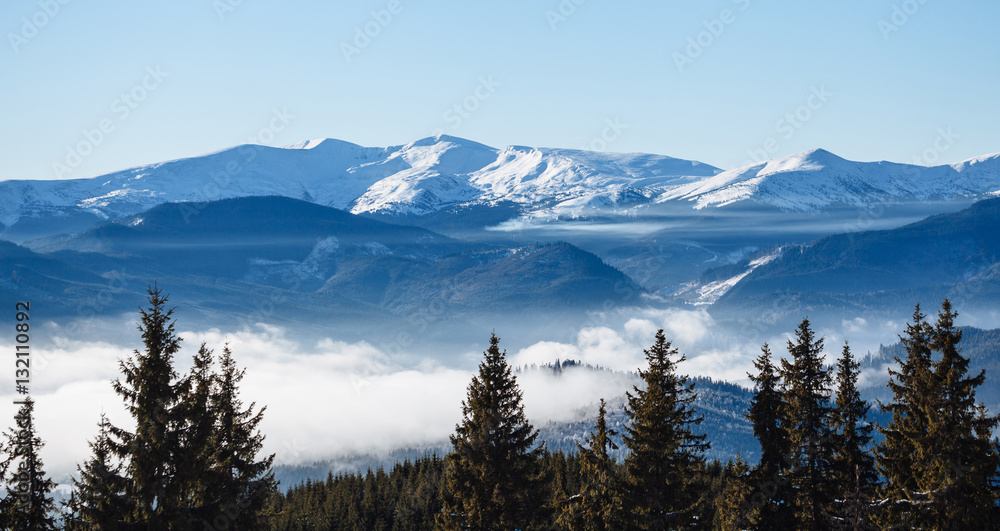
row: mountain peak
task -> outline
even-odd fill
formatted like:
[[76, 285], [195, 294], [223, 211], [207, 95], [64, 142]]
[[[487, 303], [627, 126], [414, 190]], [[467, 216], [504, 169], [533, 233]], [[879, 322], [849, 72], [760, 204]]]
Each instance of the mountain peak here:
[[331, 138], [321, 138], [319, 139], [305, 140], [285, 146], [281, 149], [301, 150], [326, 149], [334, 148], [341, 149], [346, 147], [355, 148], [359, 148], [362, 146], [349, 142]]
[[448, 135], [442, 133], [434, 136], [426, 137], [412, 142], [403, 147], [405, 149], [415, 147], [427, 147], [442, 144], [449, 144], [457, 147], [470, 148], [478, 150], [485, 150], [496, 151], [494, 148], [471, 140], [459, 137]]
[[766, 174], [791, 171], [812, 170], [820, 170], [826, 168], [839, 166], [845, 164], [852, 164], [851, 162], [824, 149], [820, 148], [813, 149], [768, 161], [760, 173]]

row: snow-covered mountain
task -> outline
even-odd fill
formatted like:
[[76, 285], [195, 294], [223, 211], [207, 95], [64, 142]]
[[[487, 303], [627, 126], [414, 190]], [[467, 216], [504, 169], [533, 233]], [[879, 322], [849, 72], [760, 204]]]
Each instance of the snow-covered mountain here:
[[746, 201], [773, 206], [784, 210], [811, 211], [834, 205], [861, 205], [914, 200], [949, 199], [957, 197], [979, 198], [997, 194], [1000, 189], [1000, 154], [987, 155], [955, 164], [929, 167], [888, 162], [852, 162], [821, 149], [817, 149], [728, 171], [694, 182], [670, 188], [657, 198], [658, 202], [684, 200], [693, 202], [696, 208], [719, 207]]
[[656, 155], [602, 153], [514, 146], [501, 150], [460, 138], [439, 136], [387, 148], [371, 148], [331, 139], [308, 141], [281, 148], [245, 145], [205, 155], [134, 168], [94, 178], [57, 181], [0, 181], [0, 221], [8, 227], [24, 216], [64, 215], [85, 212], [104, 219], [120, 219], [166, 202], [211, 200], [246, 196], [279, 195], [302, 199], [356, 213], [427, 214], [457, 204], [491, 204], [502, 201], [516, 202], [529, 210], [549, 210], [558, 213], [582, 207], [646, 201], [662, 188], [689, 183], [722, 171], [706, 164]]
[[980, 198], [1000, 193], [1000, 154], [981, 157], [955, 164], [930, 167], [884, 162], [852, 162], [818, 149], [725, 172], [700, 162], [649, 154], [623, 154], [518, 146], [497, 149], [468, 140], [443, 135], [387, 148], [367, 147], [332, 139], [308, 141], [281, 148], [246, 144], [210, 154], [138, 167], [94, 178], [57, 181], [0, 181], [0, 222], [8, 229], [4, 237], [23, 240], [67, 231], [82, 230], [103, 219], [122, 219], [166, 202], [214, 200], [237, 197], [271, 195], [291, 197], [360, 214], [429, 215], [457, 206], [514, 204], [522, 215], [538, 218], [585, 214], [607, 207], [619, 211], [654, 203], [701, 209], [739, 204], [806, 213], [837, 205], [859, 205], [933, 199]]

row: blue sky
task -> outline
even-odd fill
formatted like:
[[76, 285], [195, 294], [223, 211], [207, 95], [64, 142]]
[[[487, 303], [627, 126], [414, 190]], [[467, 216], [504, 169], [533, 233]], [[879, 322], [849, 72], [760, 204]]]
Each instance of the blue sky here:
[[2, 117], [0, 179], [85, 178], [132, 166], [200, 154], [250, 141], [280, 146], [311, 138], [331, 137], [371, 146], [402, 144], [441, 132], [501, 147], [511, 144], [649, 152], [699, 160], [725, 168], [820, 146], [852, 160], [949, 163], [1000, 150], [996, 88], [1000, 79], [1000, 3], [983, 1], [855, 0], [824, 2], [741, 0], [690, 1], [520, 0], [497, 2], [178, 0], [170, 2], [51, 0], [5, 0], [0, 8], [4, 44], [0, 54]]

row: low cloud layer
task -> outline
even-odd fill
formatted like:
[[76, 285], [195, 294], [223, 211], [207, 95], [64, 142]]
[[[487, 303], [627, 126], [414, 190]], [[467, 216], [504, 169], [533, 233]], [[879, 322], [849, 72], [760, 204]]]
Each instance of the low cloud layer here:
[[[239, 364], [248, 370], [241, 388], [243, 400], [267, 406], [262, 427], [267, 436], [265, 451], [276, 453], [280, 464], [308, 463], [338, 456], [438, 444], [448, 439], [460, 417], [460, 406], [473, 373], [471, 360], [478, 360], [485, 348], [448, 351], [442, 357], [403, 362], [368, 342], [349, 343], [329, 338], [305, 345], [292, 332], [261, 323], [252, 329], [228, 334], [218, 330], [182, 331], [182, 350], [176, 361], [179, 373], [189, 369], [191, 357], [203, 341], [218, 353], [227, 342]], [[571, 359], [617, 371], [632, 371], [645, 365], [643, 350], [652, 344], [656, 330], [663, 328], [667, 337], [688, 358], [679, 368], [682, 372], [746, 384], [753, 358], [759, 354], [760, 344], [745, 344], [725, 330], [704, 310], [621, 309], [595, 318], [570, 334], [508, 351], [510, 364], [520, 367]], [[33, 351], [32, 393], [37, 402], [38, 431], [47, 444], [43, 454], [48, 471], [62, 483], [88, 455], [87, 441], [96, 435], [98, 418], [103, 411], [119, 426], [132, 426], [109, 382], [119, 376], [118, 362], [141, 345], [137, 332], [131, 341], [87, 341], [69, 338], [51, 323], [45, 329], [50, 343]], [[537, 426], [549, 421], [578, 419], [581, 408], [593, 408], [598, 399], [619, 396], [628, 389], [628, 379], [583, 371], [567, 373], [558, 379], [543, 371], [526, 371], [519, 376], [529, 417]], [[847, 338], [858, 357], [894, 341], [905, 324], [901, 321], [870, 322], [860, 317], [833, 323], [813, 323], [818, 335], [826, 336], [827, 361], [832, 363]], [[8, 387], [0, 411], [0, 418], [13, 419], [17, 397]], [[784, 356], [790, 332], [766, 338], [776, 356]], [[881, 385], [885, 370], [863, 373], [861, 385]], [[134, 321], [119, 329], [134, 330]]]
[[[417, 447], [445, 442], [461, 416], [461, 403], [474, 372], [447, 367], [434, 360], [425, 360], [418, 368], [397, 366], [387, 355], [367, 342], [347, 343], [326, 338], [313, 345], [298, 345], [284, 329], [259, 324], [255, 329], [227, 335], [217, 330], [180, 332], [184, 343], [175, 364], [181, 373], [190, 367], [190, 359], [203, 341], [218, 354], [227, 342], [239, 364], [247, 369], [241, 392], [244, 402], [268, 406], [261, 426], [267, 437], [264, 451], [277, 454], [277, 462], [285, 464], [308, 463], [340, 455], [383, 452], [402, 447]], [[114, 424], [125, 427], [133, 426], [118, 396], [113, 393], [110, 382], [118, 376], [118, 360], [131, 354], [131, 348], [98, 342], [86, 342], [57, 338], [54, 347], [35, 354], [40, 363], [34, 377], [38, 433], [47, 442], [43, 454], [48, 472], [59, 482], [66, 482], [78, 464], [88, 457], [87, 441], [93, 439], [101, 412], [106, 413]], [[619, 395], [626, 390], [620, 381], [583, 373], [557, 378], [538, 371], [520, 375], [528, 415], [535, 424], [572, 418], [578, 410], [604, 397]], [[0, 418], [14, 418], [16, 394], [4, 394]], [[480, 356], [470, 352], [461, 356]]]

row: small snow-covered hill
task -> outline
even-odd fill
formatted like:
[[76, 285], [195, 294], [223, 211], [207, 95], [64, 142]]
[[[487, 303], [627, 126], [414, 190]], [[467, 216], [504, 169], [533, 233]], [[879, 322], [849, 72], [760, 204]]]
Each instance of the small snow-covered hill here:
[[853, 206], [914, 200], [951, 199], [957, 197], [981, 198], [1000, 192], [1000, 154], [988, 155], [954, 164], [929, 167], [888, 162], [852, 162], [821, 149], [817, 149], [736, 169], [667, 190], [656, 199], [660, 202], [684, 200], [695, 203], [695, 208], [721, 207], [741, 202], [751, 202], [794, 211], [812, 211], [835, 205], [849, 205]]

